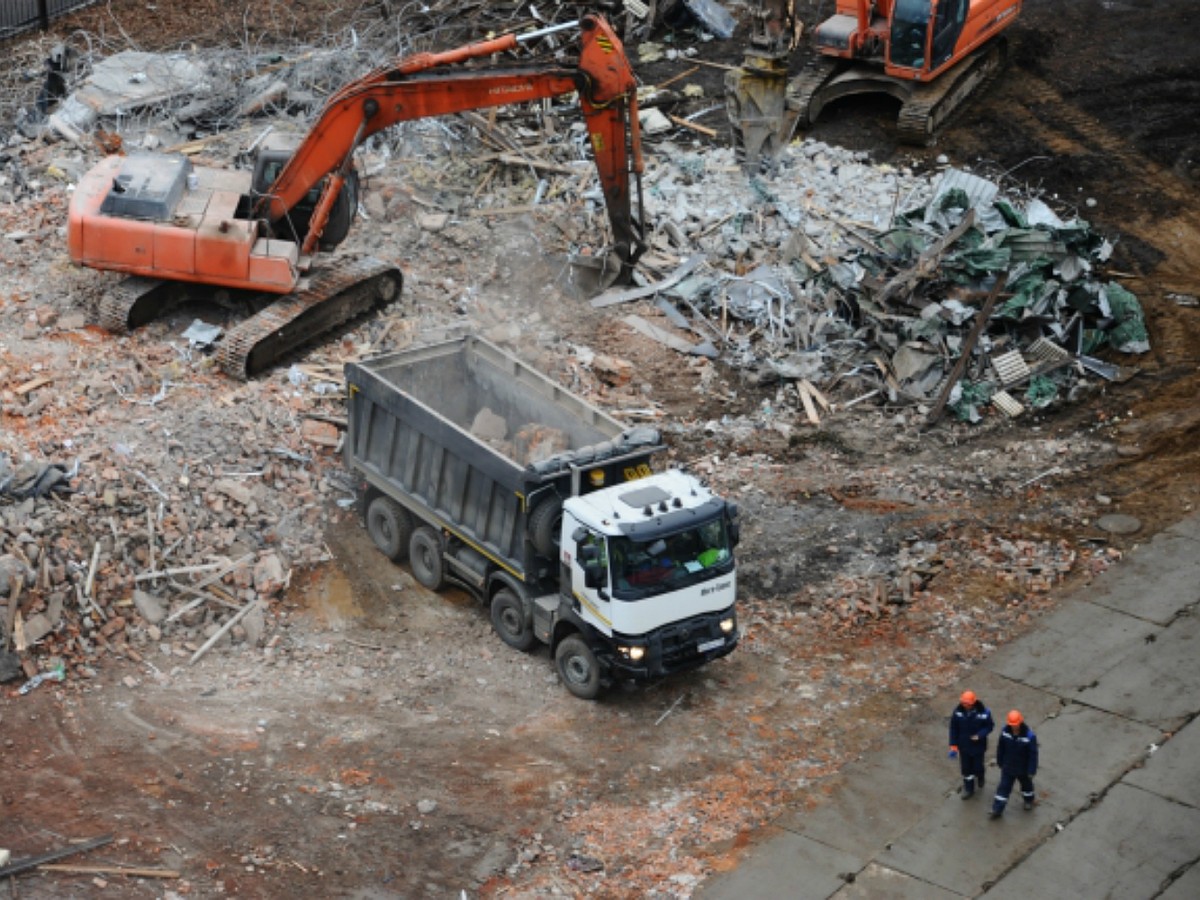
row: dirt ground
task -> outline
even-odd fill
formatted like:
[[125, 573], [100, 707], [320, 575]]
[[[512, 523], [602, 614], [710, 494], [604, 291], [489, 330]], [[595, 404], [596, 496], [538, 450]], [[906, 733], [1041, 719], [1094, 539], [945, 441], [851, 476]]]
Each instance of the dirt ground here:
[[[138, 664], [107, 659], [94, 679], [0, 697], [0, 844], [20, 858], [101, 834], [115, 842], [71, 862], [176, 869], [173, 879], [41, 872], [0, 886], [12, 897], [575, 897], [689, 897], [710, 873], [736, 866], [739, 852], [784, 808], [825, 802], [843, 765], [874, 747], [930, 697], [950, 697], [963, 670], [1054, 605], [1053, 588], [1103, 572], [1125, 550], [1194, 511], [1200, 496], [1200, 309], [1178, 298], [1200, 296], [1200, 216], [1193, 202], [1200, 170], [1200, 49], [1190, 38], [1193, 5], [1187, 1], [1029, 0], [1011, 35], [1011, 67], [927, 152], [895, 146], [888, 102], [843, 104], [828, 110], [809, 136], [871, 152], [873, 160], [936, 165], [937, 156], [1041, 186], [1118, 242], [1112, 270], [1145, 304], [1152, 346], [1135, 377], [1040, 418], [976, 429], [951, 424], [922, 435], [894, 409], [849, 411], [796, 439], [766, 429], [702, 428], [703, 422], [749, 414], [775, 395], [723, 366], [683, 362], [572, 295], [529, 227], [498, 228], [472, 247], [461, 280], [477, 279], [473, 323], [492, 328], [516, 323], [532, 339], [517, 351], [566, 379], [565, 346], [582, 345], [632, 361], [644, 396], [661, 406], [675, 459], [691, 463], [743, 506], [741, 648], [708, 668], [649, 688], [618, 690], [595, 704], [576, 701], [559, 686], [545, 651], [519, 655], [495, 639], [485, 615], [464, 593], [429, 594], [375, 551], [352, 511], [331, 508], [325, 540], [336, 561], [295, 578], [264, 650], [226, 649], [190, 666], [169, 654]], [[872, 615], [847, 615], [837, 604], [874, 571], [893, 571], [909, 555], [923, 559], [912, 601]], [[1125, 537], [1098, 530], [1095, 518], [1110, 511], [1136, 516], [1142, 530]], [[434, 244], [413, 252], [411, 267], [447, 265], [446, 247]], [[437, 301], [436, 285], [409, 278], [425, 312]], [[737, 63], [737, 47], [705, 45], [705, 55]], [[38, 277], [61, 278], [61, 261], [47, 261]], [[120, 15], [115, 0], [90, 15]]]

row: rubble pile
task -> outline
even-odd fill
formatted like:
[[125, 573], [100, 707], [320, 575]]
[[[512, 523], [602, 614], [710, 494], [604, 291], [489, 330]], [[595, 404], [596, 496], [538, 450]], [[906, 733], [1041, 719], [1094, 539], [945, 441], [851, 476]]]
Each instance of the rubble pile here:
[[[714, 336], [726, 360], [752, 371], [760, 383], [802, 381], [852, 398], [874, 390], [889, 405], [948, 403], [962, 421], [979, 422], [988, 403], [1010, 417], [1066, 399], [1088, 378], [1127, 378], [1129, 371], [1092, 355], [1106, 347], [1128, 355], [1150, 349], [1140, 304], [1119, 282], [1101, 275], [1114, 247], [1078, 217], [1063, 221], [1043, 199], [1028, 192], [1003, 196], [997, 183], [953, 167], [931, 175], [871, 164], [864, 155], [808, 140], [788, 146], [773, 173], [741, 176], [729, 151], [689, 152], [679, 148], [662, 154], [648, 177], [649, 205], [658, 224], [654, 248], [661, 256], [700, 253], [706, 266], [689, 259], [680, 277], [666, 279], [657, 293], [672, 300], [684, 317], [675, 322], [706, 341], [690, 351], [710, 354]], [[597, 306], [621, 300], [619, 296], [598, 298]]]
[[[98, 656], [111, 655], [178, 664], [221, 641], [258, 647], [274, 617], [270, 605], [283, 595], [293, 570], [329, 559], [320, 539], [332, 502], [353, 497], [333, 454], [341, 437], [335, 425], [321, 419], [321, 405], [341, 395], [311, 389], [320, 379], [297, 387], [288, 379], [245, 386], [223, 404], [209, 405], [220, 392], [207, 360], [187, 373], [185, 385], [166, 379], [169, 368], [157, 360], [122, 370], [109, 360], [93, 363], [96, 374], [46, 371], [33, 389], [4, 392], [5, 432], [0, 460], [0, 613], [7, 663], [0, 673], [4, 681], [65, 665], [69, 674], [91, 677]], [[37, 442], [32, 446], [10, 424], [24, 420], [38, 422]], [[79, 388], [70, 406], [55, 385], [70, 376]]]

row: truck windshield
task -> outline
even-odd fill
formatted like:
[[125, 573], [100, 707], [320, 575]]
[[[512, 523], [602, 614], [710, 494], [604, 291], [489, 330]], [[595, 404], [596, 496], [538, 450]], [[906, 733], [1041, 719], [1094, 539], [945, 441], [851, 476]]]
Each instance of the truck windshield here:
[[625, 537], [614, 537], [609, 539], [613, 594], [616, 598], [628, 600], [652, 596], [704, 581], [728, 572], [733, 560], [725, 518], [718, 518], [691, 529], [640, 541]]
[[890, 50], [890, 61], [892, 65], [920, 69], [925, 65], [926, 38], [930, 14], [931, 0], [898, 0], [894, 7], [891, 29]]

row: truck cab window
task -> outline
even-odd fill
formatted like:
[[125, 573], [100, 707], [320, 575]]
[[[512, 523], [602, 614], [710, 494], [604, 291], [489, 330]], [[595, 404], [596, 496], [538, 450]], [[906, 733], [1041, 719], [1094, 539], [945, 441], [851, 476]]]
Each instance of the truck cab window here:
[[716, 519], [697, 527], [640, 541], [627, 537], [612, 538], [612, 567], [615, 595], [624, 599], [636, 599], [707, 580], [727, 570], [732, 561], [732, 548], [724, 519]]

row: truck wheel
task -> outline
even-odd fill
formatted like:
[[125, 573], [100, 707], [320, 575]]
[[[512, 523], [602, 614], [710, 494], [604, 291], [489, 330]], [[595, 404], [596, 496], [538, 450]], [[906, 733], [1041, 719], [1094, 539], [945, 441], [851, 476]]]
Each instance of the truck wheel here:
[[413, 531], [409, 544], [409, 563], [414, 577], [417, 582], [431, 591], [438, 591], [444, 584], [444, 563], [437, 534], [433, 529], [427, 526], [420, 526]]
[[494, 630], [507, 645], [521, 651], [529, 651], [537, 641], [521, 601], [511, 590], [505, 588], [497, 592], [491, 603], [491, 619]]
[[557, 559], [559, 550], [562, 515], [562, 503], [558, 497], [550, 497], [534, 508], [529, 517], [528, 527], [531, 541], [538, 552], [549, 559]]
[[565, 686], [572, 694], [581, 699], [590, 700], [596, 699], [600, 691], [600, 667], [595, 655], [582, 637], [577, 634], [572, 634], [564, 639], [558, 646], [555, 654], [556, 666], [560, 677]]
[[379, 495], [372, 500], [367, 508], [366, 525], [370, 537], [383, 554], [397, 564], [406, 560], [409, 550], [409, 543], [413, 528], [412, 516], [406, 510], [390, 497]]

